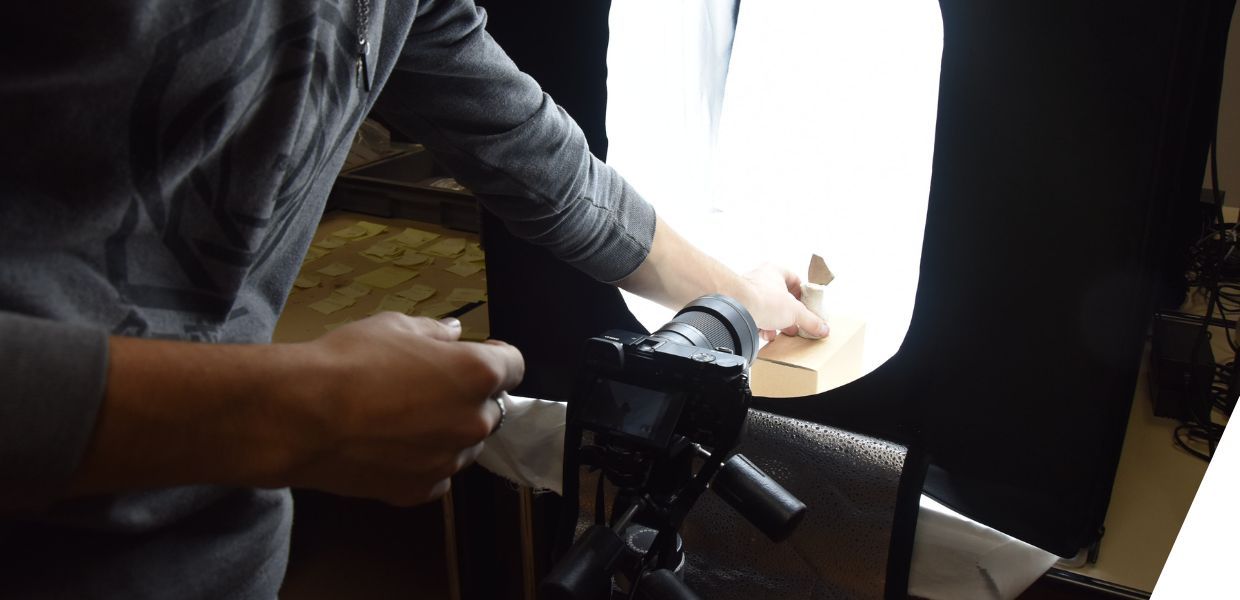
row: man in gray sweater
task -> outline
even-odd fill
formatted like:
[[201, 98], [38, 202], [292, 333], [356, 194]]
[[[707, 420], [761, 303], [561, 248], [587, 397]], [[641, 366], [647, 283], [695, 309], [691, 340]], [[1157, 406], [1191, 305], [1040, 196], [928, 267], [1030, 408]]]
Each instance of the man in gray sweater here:
[[492, 397], [520, 382], [524, 365], [518, 350], [503, 343], [460, 343], [458, 325], [388, 313], [353, 323], [305, 344], [270, 344], [271, 333], [356, 128], [371, 108], [430, 147], [511, 230], [591, 275], [676, 307], [708, 291], [729, 294], [746, 303], [763, 329], [826, 333], [825, 324], [794, 300], [797, 277], [770, 267], [741, 278], [684, 242], [615, 172], [592, 156], [579, 129], [528, 77], [519, 72], [484, 31], [485, 17], [469, 0], [152, 1], [140, 5], [104, 0], [67, 7], [25, 2], [5, 19], [0, 87], [4, 137], [0, 139], [0, 547], [0, 597], [266, 598], [275, 596], [284, 572], [291, 516], [290, 485], [409, 505], [443, 495], [451, 475], [471, 462], [500, 416]]

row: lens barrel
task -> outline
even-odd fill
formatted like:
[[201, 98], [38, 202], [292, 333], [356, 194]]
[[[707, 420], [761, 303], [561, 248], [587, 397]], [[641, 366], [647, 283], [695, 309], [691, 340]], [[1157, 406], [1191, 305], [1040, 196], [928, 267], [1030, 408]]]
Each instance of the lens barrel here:
[[663, 326], [651, 336], [708, 349], [726, 351], [744, 358], [747, 363], [752, 363], [758, 346], [758, 329], [752, 316], [738, 301], [723, 295], [713, 294], [698, 298], [679, 311], [673, 319]]

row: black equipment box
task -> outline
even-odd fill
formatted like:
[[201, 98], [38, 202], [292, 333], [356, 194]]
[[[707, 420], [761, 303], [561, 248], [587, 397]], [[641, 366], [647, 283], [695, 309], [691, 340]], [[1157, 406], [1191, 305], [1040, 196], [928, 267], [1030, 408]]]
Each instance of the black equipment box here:
[[1211, 409], [1211, 386], [1214, 380], [1215, 362], [1208, 335], [1200, 334], [1200, 324], [1167, 315], [1156, 314], [1153, 321], [1152, 350], [1150, 357], [1150, 392], [1156, 416], [1186, 420], [1192, 418], [1194, 414], [1208, 414]]

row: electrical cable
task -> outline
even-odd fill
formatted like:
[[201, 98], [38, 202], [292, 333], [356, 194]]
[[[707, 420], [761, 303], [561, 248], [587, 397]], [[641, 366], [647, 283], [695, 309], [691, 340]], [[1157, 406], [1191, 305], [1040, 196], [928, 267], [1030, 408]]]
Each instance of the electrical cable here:
[[[1176, 427], [1173, 433], [1173, 438], [1176, 445], [1188, 453], [1207, 462], [1211, 460], [1217, 441], [1212, 441], [1212, 436], [1204, 432], [1200, 429], [1189, 425], [1181, 425]], [[1209, 449], [1208, 453], [1202, 452], [1190, 446], [1190, 441], [1195, 441], [1199, 443], [1206, 443]]]
[[1226, 229], [1226, 221], [1222, 210], [1223, 206], [1223, 196], [1221, 191], [1218, 186], [1219, 178], [1218, 173], [1217, 150], [1217, 123], [1214, 139], [1212, 139], [1209, 152], [1210, 156], [1210, 164], [1212, 188], [1212, 195], [1214, 200], [1216, 211], [1216, 217], [1220, 228]]
[[[1225, 364], [1215, 364], [1208, 382], [1201, 382], [1196, 367], [1212, 338], [1209, 329], [1217, 309], [1222, 320], [1232, 320], [1232, 313], [1240, 313], [1240, 287], [1221, 281], [1224, 264], [1236, 248], [1235, 225], [1226, 222], [1223, 212], [1223, 196], [1219, 187], [1217, 165], [1217, 134], [1210, 144], [1210, 169], [1213, 205], [1212, 217], [1205, 225], [1206, 233], [1189, 248], [1190, 264], [1189, 281], [1198, 296], [1206, 299], [1206, 309], [1190, 350], [1187, 398], [1185, 408], [1186, 415], [1172, 433], [1174, 444], [1191, 455], [1209, 462], [1226, 425], [1215, 422], [1213, 414], [1216, 410], [1229, 417], [1236, 403], [1235, 398], [1230, 398], [1231, 376], [1236, 361]], [[1234, 354], [1237, 350], [1237, 340], [1233, 338], [1231, 327], [1224, 327], [1226, 341]], [[1197, 390], [1206, 390], [1206, 398], [1196, 398]], [[1198, 449], [1204, 444], [1205, 450]]]

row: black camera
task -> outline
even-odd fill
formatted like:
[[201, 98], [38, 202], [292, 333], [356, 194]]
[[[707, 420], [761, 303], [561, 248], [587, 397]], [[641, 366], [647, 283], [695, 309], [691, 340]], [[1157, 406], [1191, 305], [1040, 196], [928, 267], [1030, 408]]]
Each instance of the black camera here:
[[[541, 584], [545, 600], [606, 600], [617, 590], [635, 598], [688, 599], [696, 597], [677, 575], [685, 554], [677, 530], [701, 494], [709, 487], [775, 542], [788, 538], [803, 516], [806, 506], [737, 452], [751, 401], [748, 372], [758, 346], [758, 329], [752, 317], [737, 301], [722, 295], [708, 295], [693, 301], [654, 334], [645, 335], [613, 330], [586, 342], [581, 373], [568, 406], [563, 477], [564, 502], [556, 544], [557, 564]], [[594, 523], [578, 536], [579, 496], [582, 469], [597, 473]]]

